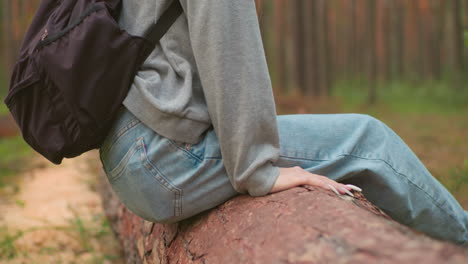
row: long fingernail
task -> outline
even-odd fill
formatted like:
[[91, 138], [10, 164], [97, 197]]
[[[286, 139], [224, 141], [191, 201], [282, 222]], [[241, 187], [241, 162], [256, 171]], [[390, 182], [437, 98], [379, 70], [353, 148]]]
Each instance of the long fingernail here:
[[352, 189], [356, 191], [362, 192], [362, 189], [356, 186], [350, 184], [346, 184], [346, 186], [348, 186]]
[[354, 197], [354, 196], [351, 192], [344, 188], [340, 188], [340, 189], [350, 196]]
[[340, 194], [337, 190], [336, 188], [329, 184], [328, 185], [332, 191], [338, 195], [340, 195]]

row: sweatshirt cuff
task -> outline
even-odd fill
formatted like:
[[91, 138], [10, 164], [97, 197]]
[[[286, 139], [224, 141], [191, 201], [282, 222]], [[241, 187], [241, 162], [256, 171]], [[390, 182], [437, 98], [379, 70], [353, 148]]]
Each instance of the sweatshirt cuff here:
[[250, 196], [262, 196], [266, 195], [270, 192], [274, 185], [278, 177], [280, 172], [279, 167], [274, 166], [270, 163], [266, 163], [263, 167], [258, 168], [248, 179], [246, 183], [247, 190]]

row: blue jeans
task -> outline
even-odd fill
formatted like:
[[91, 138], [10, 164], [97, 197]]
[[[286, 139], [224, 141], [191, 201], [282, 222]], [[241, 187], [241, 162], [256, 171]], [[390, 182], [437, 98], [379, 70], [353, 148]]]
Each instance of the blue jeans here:
[[[280, 141], [280, 157], [275, 165], [281, 167], [299, 166], [311, 172], [326, 176], [336, 181], [356, 185], [362, 188], [365, 197], [399, 222], [437, 238], [448, 240], [464, 245], [468, 245], [468, 214], [455, 199], [429, 172], [411, 150], [393, 131], [380, 121], [367, 115], [355, 114], [333, 114], [328, 115], [293, 115], [277, 116]], [[126, 109], [122, 108], [110, 132], [100, 150], [100, 155], [103, 166], [113, 190], [129, 210], [148, 221], [166, 223], [179, 221], [223, 203], [238, 194], [232, 187], [225, 171], [217, 138], [213, 130], [207, 131], [202, 140], [196, 144], [188, 144], [168, 139], [159, 135], [142, 123]]]

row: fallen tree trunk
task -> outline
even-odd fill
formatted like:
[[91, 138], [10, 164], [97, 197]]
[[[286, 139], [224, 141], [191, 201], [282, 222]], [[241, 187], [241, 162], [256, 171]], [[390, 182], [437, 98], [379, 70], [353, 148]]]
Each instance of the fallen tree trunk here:
[[213, 209], [176, 224], [157, 224], [145, 221], [131, 213], [119, 202], [104, 177], [101, 177], [100, 191], [105, 209], [112, 226], [123, 246], [128, 263], [212, 263], [216, 264], [237, 263], [399, 263], [468, 263], [467, 251], [450, 243], [438, 241], [418, 233], [392, 220], [359, 194], [353, 199], [347, 196], [337, 196], [331, 192], [312, 187], [299, 187], [267, 196], [255, 198], [243, 195], [236, 197]]

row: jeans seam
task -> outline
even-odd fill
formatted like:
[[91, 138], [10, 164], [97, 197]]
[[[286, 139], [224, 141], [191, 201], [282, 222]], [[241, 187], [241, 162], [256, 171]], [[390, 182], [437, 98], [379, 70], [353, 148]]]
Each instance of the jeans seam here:
[[132, 144], [132, 145], [122, 159], [115, 167], [110, 170], [108, 175], [111, 181], [116, 181], [121, 175], [121, 171], [124, 170], [128, 163], [130, 159], [141, 147], [136, 142]]
[[440, 210], [445, 212], [445, 214], [449, 216], [456, 222], [458, 222], [458, 220], [451, 214], [444, 209], [435, 198], [410, 179], [408, 176], [396, 170], [388, 161], [381, 159], [366, 158], [351, 154], [343, 154], [338, 156], [348, 156], [361, 159], [368, 160], [379, 161], [383, 162], [389, 166], [395, 174], [402, 176], [410, 183], [427, 195]]
[[211, 157], [204, 157], [205, 160], [222, 160], [222, 157], [213, 157], [209, 156]]
[[[182, 147], [174, 141], [170, 139], [168, 139], [169, 142], [177, 148], [182, 151], [189, 155], [190, 157], [195, 159], [199, 162], [202, 162], [203, 160], [204, 159], [196, 155], [190, 151], [189, 152], [186, 148]], [[192, 147], [194, 146], [190, 144], [191, 148]]]
[[[437, 206], [437, 207], [456, 222], [458, 222], [458, 220], [451, 214], [446, 211], [439, 203], [435, 198], [415, 183], [407, 176], [404, 174], [399, 172], [387, 161], [382, 159], [374, 158], [366, 158], [362, 157], [352, 154], [341, 154], [336, 156], [337, 157], [344, 157], [348, 156], [351, 157], [365, 160], [378, 161], [384, 162], [385, 164], [389, 166], [394, 173], [403, 177], [410, 183], [427, 195], [429, 197], [430, 197], [433, 202], [433, 204]], [[319, 159], [299, 158], [282, 155], [279, 156], [282, 157], [292, 159], [298, 159], [314, 161], [329, 161], [332, 159]]]
[[127, 123], [117, 131], [118, 132], [114, 134], [110, 140], [110, 142], [104, 145], [100, 148], [101, 152], [105, 154], [112, 149], [112, 148], [116, 141], [129, 131], [131, 129], [140, 123], [142, 122], [140, 120], [136, 118], [132, 118], [130, 122]]
[[183, 194], [182, 189], [176, 186], [166, 178], [162, 172], [154, 165], [150, 161], [147, 156], [146, 147], [143, 137], [136, 139], [141, 145], [142, 150], [141, 157], [140, 157], [143, 164], [143, 167], [147, 169], [160, 184], [169, 191], [173, 192], [174, 196], [174, 216], [180, 216], [182, 213], [182, 200]]
[[[292, 159], [304, 160], [315, 161], [328, 161], [331, 159], [314, 159], [302, 157], [294, 157], [283, 155], [279, 155], [279, 157], [287, 158]], [[341, 156], [340, 154], [339, 156]]]
[[118, 130], [118, 131], [112, 139], [110, 146], [111, 144], [111, 146], [122, 136], [132, 128], [134, 127], [142, 121], [138, 120], [140, 119], [134, 118], [129, 122], [128, 122], [125, 126]]

